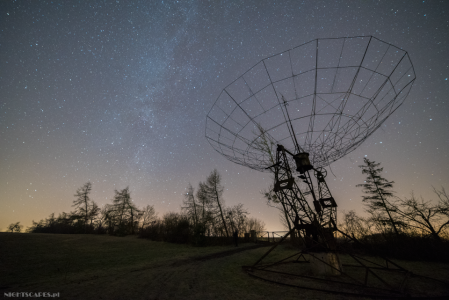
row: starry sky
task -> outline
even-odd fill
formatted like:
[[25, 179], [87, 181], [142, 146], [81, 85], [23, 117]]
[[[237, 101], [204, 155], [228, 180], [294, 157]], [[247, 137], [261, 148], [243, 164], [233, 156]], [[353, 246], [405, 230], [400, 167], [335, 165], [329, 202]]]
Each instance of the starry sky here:
[[164, 1], [0, 1], [0, 231], [15, 221], [27, 226], [51, 214], [70, 211], [75, 191], [87, 181], [93, 182], [92, 199], [100, 205], [110, 203], [116, 189], [130, 188], [132, 198], [138, 206], [154, 205], [160, 216], [169, 211], [179, 211], [189, 181], [195, 188], [215, 167], [223, 177], [225, 203], [230, 206], [242, 202], [253, 217], [262, 218], [270, 231], [283, 230], [276, 209], [268, 207], [260, 192], [271, 184], [270, 174], [258, 172], [228, 161], [211, 147], [205, 137], [206, 116], [222, 89], [262, 59], [317, 38], [372, 35], [407, 51], [414, 65], [417, 79], [406, 101], [381, 127], [353, 152], [330, 165], [327, 181], [341, 212], [352, 210], [362, 213], [361, 189], [354, 186], [364, 181], [359, 166], [365, 157], [383, 164], [385, 178], [395, 181], [396, 196], [405, 197], [412, 191], [428, 199], [435, 199], [431, 186], [449, 188], [449, 1]]

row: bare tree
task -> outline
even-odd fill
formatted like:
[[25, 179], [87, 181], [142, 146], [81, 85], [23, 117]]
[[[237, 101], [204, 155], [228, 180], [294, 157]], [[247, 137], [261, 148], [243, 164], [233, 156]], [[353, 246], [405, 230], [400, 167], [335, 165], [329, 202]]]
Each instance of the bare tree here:
[[199, 209], [198, 213], [199, 225], [197, 228], [197, 234], [201, 235], [205, 235], [207, 234], [209, 237], [212, 230], [213, 220], [214, 219], [212, 211], [210, 210], [211, 204], [211, 199], [209, 199], [208, 195], [205, 190], [201, 188], [201, 183], [200, 183], [196, 193], [196, 197], [198, 201], [198, 209]]
[[434, 193], [438, 196], [439, 200], [438, 207], [440, 211], [440, 213], [446, 215], [449, 219], [449, 196], [445, 190], [444, 187], [441, 187], [441, 190], [438, 190], [434, 187], [433, 186]]
[[141, 229], [142, 229], [149, 225], [153, 222], [157, 220], [157, 214], [153, 205], [147, 205], [147, 206], [143, 208], [142, 213], [143, 213], [141, 219]]
[[279, 220], [281, 224], [284, 229], [290, 231], [291, 229], [290, 230], [290, 225], [287, 221], [289, 220], [285, 218], [285, 215], [283, 211], [279, 211], [278, 218], [279, 216]]
[[98, 206], [94, 201], [91, 201], [90, 209], [89, 211], [88, 218], [90, 222], [90, 226], [93, 226], [94, 221], [97, 219], [101, 210]]
[[23, 227], [23, 225], [20, 225], [20, 222], [16, 222], [18, 223], [13, 223], [8, 226], [7, 229], [8, 231], [12, 232], [16, 232], [20, 233]]
[[204, 183], [200, 182], [199, 185], [199, 194], [209, 205], [209, 209], [213, 215], [213, 222], [217, 224], [217, 219], [219, 219], [225, 231], [227, 237], [230, 237], [229, 233], [225, 219], [223, 205], [223, 201], [222, 196], [224, 187], [221, 184], [221, 176], [215, 168], [208, 177]]
[[189, 183], [187, 188], [187, 192], [184, 195], [184, 199], [182, 209], [189, 217], [192, 220], [195, 227], [198, 225], [199, 219], [200, 208], [195, 198], [194, 191], [194, 189], [190, 183]]
[[357, 215], [355, 211], [352, 210], [348, 212], [343, 214], [343, 222], [341, 225], [341, 229], [347, 234], [353, 237], [353, 238], [357, 238], [359, 239], [367, 236], [371, 233], [368, 220]]
[[256, 137], [251, 144], [253, 147], [261, 152], [268, 156], [268, 160], [270, 161], [272, 165], [276, 163], [276, 146], [277, 144], [274, 138], [270, 136], [266, 130], [259, 124], [257, 124], [257, 132], [253, 132], [253, 133]]
[[238, 231], [239, 233], [243, 233], [245, 228], [244, 227], [248, 213], [246, 209], [243, 208], [243, 204], [238, 204], [234, 206], [226, 209], [226, 219], [229, 220], [229, 224], [232, 229], [233, 232]]
[[252, 217], [253, 218], [247, 218], [245, 226], [246, 232], [251, 232], [249, 231], [254, 230], [257, 232], [264, 231], [265, 229], [265, 223], [262, 221], [256, 218]]
[[[447, 211], [444, 207], [445, 203], [444, 200], [448, 199], [444, 189], [440, 192], [434, 188], [434, 191], [440, 199], [440, 203], [434, 204], [430, 201], [425, 201], [421, 196], [420, 200], [416, 199], [415, 195], [412, 193], [410, 198], [406, 198], [400, 202], [402, 210], [399, 212], [403, 217], [409, 221], [409, 226], [419, 229], [429, 234], [437, 241], [441, 242], [440, 234], [445, 227], [449, 225], [449, 221]], [[447, 198], [444, 198], [445, 194]]]
[[106, 205], [105, 205], [101, 211], [101, 216], [104, 221], [107, 225], [107, 229], [110, 234], [112, 234], [114, 230], [114, 228], [118, 221], [118, 211], [116, 210], [114, 205], [108, 204]]
[[100, 209], [99, 207], [98, 217], [96, 219], [96, 227], [101, 230], [104, 228], [104, 224], [106, 224], [108, 223], [108, 219], [109, 207], [107, 204]]
[[287, 227], [290, 233], [293, 227], [291, 221], [288, 216], [287, 212], [287, 208], [283, 202], [279, 200], [276, 194], [273, 190], [273, 185], [270, 185], [269, 190], [264, 190], [261, 192], [264, 197], [267, 201], [267, 205], [276, 208], [281, 211], [280, 218], [281, 224]]

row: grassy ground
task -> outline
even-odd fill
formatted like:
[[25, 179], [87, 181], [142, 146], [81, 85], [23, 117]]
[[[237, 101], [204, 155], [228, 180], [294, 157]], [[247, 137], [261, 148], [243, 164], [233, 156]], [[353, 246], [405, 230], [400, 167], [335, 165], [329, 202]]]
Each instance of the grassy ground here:
[[[204, 248], [150, 241], [133, 237], [120, 238], [103, 235], [67, 235], [0, 233], [0, 293], [9, 292], [59, 292], [61, 299], [243, 299], [347, 299], [344, 296], [286, 287], [268, 283], [251, 277], [242, 271], [241, 266], [253, 264], [268, 248], [251, 249], [231, 254], [235, 247], [229, 246]], [[445, 264], [415, 262], [407, 264], [428, 274], [437, 274], [449, 279], [449, 265]], [[286, 247], [282, 247], [269, 258], [273, 260], [294, 251]], [[254, 244], [240, 245], [238, 249], [254, 247]]]

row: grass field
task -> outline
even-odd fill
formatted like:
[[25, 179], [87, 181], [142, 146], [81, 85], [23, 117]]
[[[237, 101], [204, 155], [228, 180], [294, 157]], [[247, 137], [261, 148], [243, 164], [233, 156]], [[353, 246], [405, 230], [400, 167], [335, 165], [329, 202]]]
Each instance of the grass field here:
[[[0, 294], [11, 292], [59, 292], [60, 299], [243, 299], [348, 299], [345, 296], [287, 287], [268, 283], [251, 277], [242, 271], [241, 266], [253, 264], [261, 255], [267, 251], [266, 247], [250, 249], [255, 244], [243, 244], [237, 249], [246, 251], [234, 252], [236, 248], [232, 246], [214, 247], [197, 247], [144, 240], [132, 236], [123, 238], [104, 235], [69, 235], [0, 233]], [[445, 264], [416, 262], [403, 262], [406, 266], [425, 274], [449, 278], [449, 265]], [[278, 256], [295, 252], [288, 247], [281, 246], [269, 258], [274, 259]]]

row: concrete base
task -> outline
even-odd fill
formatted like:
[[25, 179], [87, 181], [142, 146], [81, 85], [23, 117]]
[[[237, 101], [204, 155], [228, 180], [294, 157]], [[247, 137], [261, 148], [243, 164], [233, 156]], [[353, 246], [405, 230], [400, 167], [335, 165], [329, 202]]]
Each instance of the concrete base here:
[[341, 263], [337, 254], [333, 253], [312, 253], [310, 261], [311, 268], [314, 275], [329, 275], [336, 276], [341, 275], [342, 268]]

